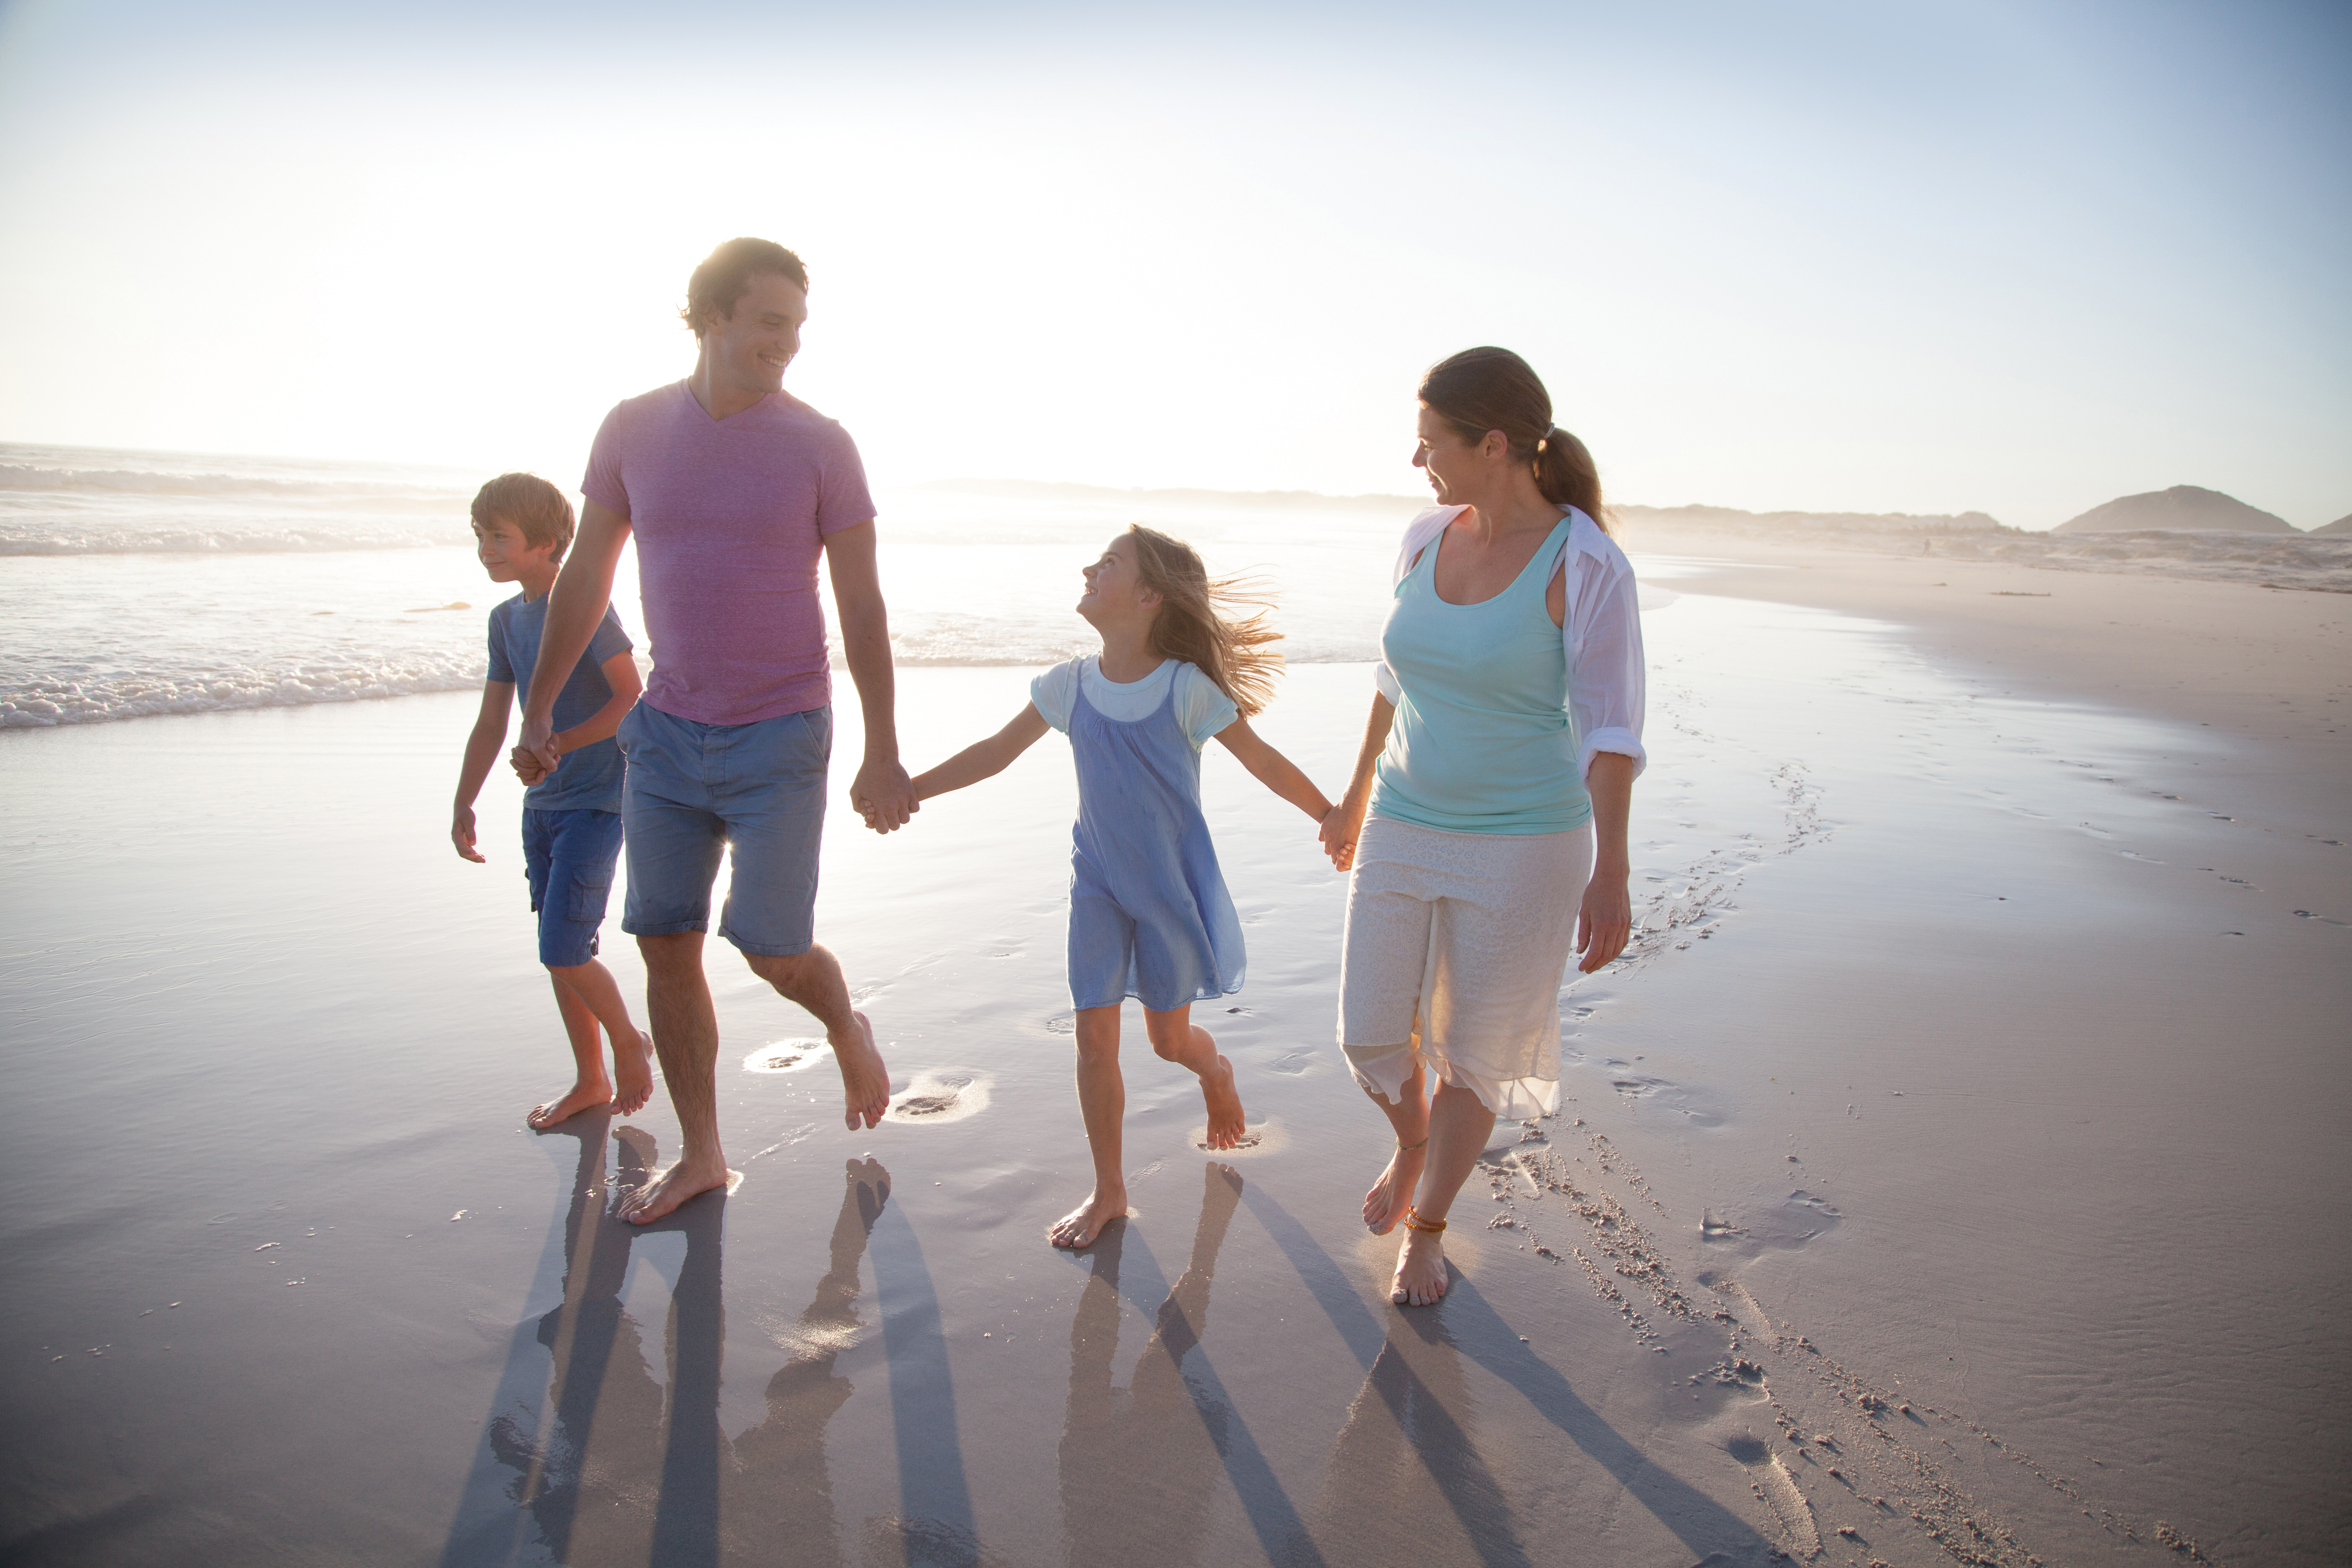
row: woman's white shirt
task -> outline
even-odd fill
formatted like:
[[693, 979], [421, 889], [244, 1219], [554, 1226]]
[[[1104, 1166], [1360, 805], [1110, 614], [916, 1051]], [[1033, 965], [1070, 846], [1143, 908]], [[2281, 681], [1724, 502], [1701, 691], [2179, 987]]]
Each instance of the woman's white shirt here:
[[1170, 658], [1139, 682], [1113, 683], [1099, 674], [1097, 656], [1083, 656], [1047, 669], [1032, 681], [1031, 702], [1053, 729], [1066, 733], [1077, 693], [1082, 686], [1088, 703], [1107, 718], [1129, 723], [1148, 718], [1160, 708], [1172, 680], [1175, 718], [1196, 751], [1239, 716], [1236, 705], [1203, 672], [1188, 661]]
[[[1645, 713], [1645, 668], [1633, 571], [1621, 548], [1580, 509], [1568, 507], [1571, 531], [1550, 575], [1566, 574], [1566, 604], [1561, 630], [1567, 663], [1570, 708], [1580, 742], [1580, 776], [1588, 776], [1594, 755], [1604, 751], [1633, 759], [1637, 776], [1647, 763], [1641, 738]], [[1417, 557], [1466, 509], [1442, 505], [1421, 513], [1408, 525], [1393, 572], [1392, 585], [1402, 581]], [[1375, 666], [1375, 683], [1393, 705], [1402, 689], [1383, 661]]]

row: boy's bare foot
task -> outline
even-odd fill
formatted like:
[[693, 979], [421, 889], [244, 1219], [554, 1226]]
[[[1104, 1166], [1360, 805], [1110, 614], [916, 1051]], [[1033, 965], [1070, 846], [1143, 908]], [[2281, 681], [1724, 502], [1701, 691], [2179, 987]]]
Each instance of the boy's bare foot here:
[[1127, 1212], [1127, 1196], [1122, 1186], [1106, 1193], [1098, 1187], [1085, 1205], [1060, 1219], [1049, 1230], [1049, 1240], [1056, 1247], [1078, 1250], [1091, 1244], [1111, 1221], [1125, 1218]]
[[1206, 1144], [1213, 1151], [1235, 1148], [1245, 1132], [1245, 1113], [1238, 1093], [1234, 1074], [1227, 1058], [1218, 1054], [1213, 1069], [1199, 1078], [1207, 1109]]
[[829, 1037], [844, 1082], [845, 1094], [845, 1125], [852, 1130], [876, 1127], [889, 1106], [888, 1072], [874, 1042], [868, 1019], [861, 1013], [853, 1013], [858, 1033], [849, 1037]]
[[656, 1175], [648, 1184], [622, 1198], [614, 1209], [618, 1216], [635, 1225], [646, 1225], [664, 1217], [689, 1200], [706, 1192], [726, 1189], [733, 1173], [719, 1160], [690, 1161], [681, 1159]]
[[1399, 1146], [1381, 1175], [1367, 1192], [1362, 1211], [1363, 1221], [1373, 1235], [1386, 1235], [1395, 1226], [1410, 1207], [1423, 1165], [1426, 1151], [1426, 1138], [1410, 1151]]
[[636, 1047], [632, 1050], [615, 1040], [614, 1051], [617, 1089], [613, 1098], [614, 1108], [619, 1115], [629, 1116], [643, 1109], [650, 1099], [652, 1089], [653, 1044], [650, 1036], [639, 1029]]
[[1391, 1302], [1402, 1306], [1432, 1306], [1442, 1299], [1450, 1285], [1450, 1270], [1443, 1253], [1442, 1236], [1408, 1228], [1392, 1283]]
[[611, 1087], [604, 1082], [576, 1082], [569, 1091], [558, 1100], [534, 1107], [527, 1115], [527, 1123], [536, 1131], [546, 1131], [585, 1110], [606, 1108], [613, 1100]]

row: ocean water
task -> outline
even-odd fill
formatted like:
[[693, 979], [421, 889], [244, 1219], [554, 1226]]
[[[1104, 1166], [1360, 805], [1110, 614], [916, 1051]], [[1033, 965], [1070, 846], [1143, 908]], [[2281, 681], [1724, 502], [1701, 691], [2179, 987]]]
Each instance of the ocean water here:
[[[185, 712], [373, 699], [465, 689], [482, 679], [487, 612], [512, 589], [488, 582], [472, 554], [467, 505], [482, 475], [424, 468], [0, 445], [0, 727], [38, 727]], [[1092, 645], [1074, 610], [1081, 569], [1120, 528], [1141, 521], [1192, 542], [1216, 574], [1250, 574], [1276, 595], [1287, 658], [1307, 664], [1373, 658], [1394, 540], [1418, 504], [1411, 499], [1181, 498], [981, 486], [877, 490], [885, 579], [898, 659], [908, 666], [1048, 664]], [[615, 605], [643, 642], [633, 551], [616, 578]], [[1645, 578], [1675, 575], [1674, 562], [1644, 561]]]

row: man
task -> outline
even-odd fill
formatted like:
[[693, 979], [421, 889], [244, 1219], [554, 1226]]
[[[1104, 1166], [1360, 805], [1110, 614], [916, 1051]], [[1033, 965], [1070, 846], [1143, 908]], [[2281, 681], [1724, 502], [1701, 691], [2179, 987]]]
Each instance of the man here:
[[635, 535], [653, 671], [644, 697], [618, 731], [628, 770], [623, 806], [629, 878], [623, 929], [636, 937], [646, 963], [655, 1046], [684, 1137], [680, 1159], [624, 1204], [625, 1217], [644, 1225], [730, 1180], [717, 1127], [714, 1079], [719, 1030], [701, 953], [721, 847], [732, 847], [733, 873], [719, 928], [759, 975], [824, 1024], [845, 1083], [846, 1125], [873, 1127], [887, 1107], [888, 1074], [832, 953], [814, 942], [813, 915], [831, 737], [830, 682], [816, 564], [826, 561], [866, 741], [850, 799], [868, 825], [885, 833], [906, 824], [917, 803], [898, 758], [887, 615], [877, 579], [873, 507], [856, 446], [841, 426], [781, 389], [807, 314], [807, 274], [794, 253], [761, 239], [723, 243], [692, 275], [684, 317], [699, 346], [690, 377], [615, 406], [598, 432], [583, 487], [587, 501], [575, 544], [552, 590], [517, 761], [525, 771], [555, 765], [549, 702], [602, 618], [623, 544]]

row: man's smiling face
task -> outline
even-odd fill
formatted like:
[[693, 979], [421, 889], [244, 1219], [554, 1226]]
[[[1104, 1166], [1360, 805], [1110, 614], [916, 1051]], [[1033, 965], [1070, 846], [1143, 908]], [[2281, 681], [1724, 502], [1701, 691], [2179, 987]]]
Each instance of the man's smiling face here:
[[703, 350], [712, 369], [735, 386], [764, 395], [781, 390], [784, 371], [800, 348], [800, 331], [808, 313], [806, 290], [780, 274], [756, 271], [749, 278], [749, 287], [725, 320], [706, 324]]

